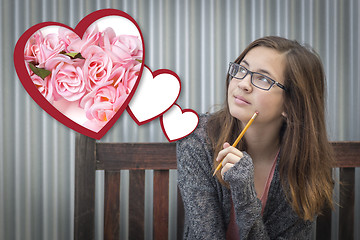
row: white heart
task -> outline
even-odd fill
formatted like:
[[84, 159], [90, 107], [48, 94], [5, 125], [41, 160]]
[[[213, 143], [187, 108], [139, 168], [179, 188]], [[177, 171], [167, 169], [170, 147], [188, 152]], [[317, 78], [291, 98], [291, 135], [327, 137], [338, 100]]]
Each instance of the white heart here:
[[164, 113], [171, 108], [178, 98], [181, 90], [181, 83], [179, 77], [173, 72], [169, 70], [163, 69], [153, 72], [145, 65], [139, 84], [133, 97], [128, 105], [127, 111], [133, 119], [139, 126], [150, 121], [160, 116]]
[[164, 114], [162, 116], [160, 119], [161, 126], [164, 133], [167, 138], [170, 142], [176, 141], [190, 134], [194, 131], [198, 124], [199, 120], [197, 113], [191, 109], [187, 109], [183, 110], [176, 104], [174, 104], [173, 107]]

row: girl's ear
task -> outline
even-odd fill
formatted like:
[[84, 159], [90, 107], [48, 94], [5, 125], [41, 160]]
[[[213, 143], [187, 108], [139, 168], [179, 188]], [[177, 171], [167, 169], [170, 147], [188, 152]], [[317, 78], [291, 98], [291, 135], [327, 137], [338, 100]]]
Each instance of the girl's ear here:
[[285, 112], [282, 112], [281, 115], [286, 119], [288, 116]]

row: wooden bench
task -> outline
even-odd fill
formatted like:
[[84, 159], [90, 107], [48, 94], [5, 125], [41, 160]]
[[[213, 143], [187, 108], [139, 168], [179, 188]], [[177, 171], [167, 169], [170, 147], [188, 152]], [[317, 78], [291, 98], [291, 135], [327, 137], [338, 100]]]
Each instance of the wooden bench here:
[[[145, 169], [154, 169], [153, 208], [153, 239], [168, 239], [169, 170], [176, 169], [175, 143], [98, 143], [93, 139], [78, 134], [76, 138], [75, 183], [74, 239], [89, 240], [94, 239], [95, 219], [95, 171], [100, 170], [105, 170], [104, 213], [104, 239], [119, 239], [120, 230], [120, 170], [129, 169], [129, 178], [131, 189], [129, 193], [129, 239], [144, 239], [144, 205]], [[354, 239], [354, 191], [355, 167], [360, 167], [360, 142], [333, 142], [337, 160], [336, 167], [340, 169], [341, 191], [339, 205], [339, 239]], [[324, 215], [318, 217], [316, 225], [316, 239], [331, 239], [331, 211], [327, 210]], [[184, 212], [180, 194], [178, 194], [177, 218], [177, 238], [182, 239]]]

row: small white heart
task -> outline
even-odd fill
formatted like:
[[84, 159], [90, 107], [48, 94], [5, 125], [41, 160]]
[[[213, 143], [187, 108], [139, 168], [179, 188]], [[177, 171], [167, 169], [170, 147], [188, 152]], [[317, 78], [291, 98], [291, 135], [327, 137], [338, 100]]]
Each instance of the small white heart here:
[[145, 65], [140, 81], [135, 93], [128, 106], [127, 110], [130, 115], [137, 124], [140, 125], [151, 121], [156, 118], [160, 116], [164, 113], [171, 108], [178, 98], [181, 90], [181, 83], [179, 77], [173, 72], [169, 70], [165, 69], [157, 70], [153, 72]]
[[198, 115], [195, 111], [191, 109], [187, 109], [183, 110], [175, 103], [172, 108], [162, 115], [160, 119], [161, 126], [164, 133], [169, 142], [176, 141], [187, 136], [193, 132], [197, 126], [199, 121]]

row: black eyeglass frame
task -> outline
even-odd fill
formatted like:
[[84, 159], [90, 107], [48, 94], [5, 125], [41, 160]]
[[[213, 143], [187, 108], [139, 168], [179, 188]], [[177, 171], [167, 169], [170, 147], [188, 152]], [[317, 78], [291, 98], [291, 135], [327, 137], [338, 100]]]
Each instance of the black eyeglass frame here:
[[[229, 65], [228, 74], [233, 78], [242, 80], [243, 79], [249, 74], [251, 75], [251, 84], [256, 87], [263, 90], [268, 91], [275, 85], [276, 85], [285, 91], [286, 91], [286, 87], [280, 83], [265, 75], [260, 73], [251, 71], [249, 70], [245, 67], [240, 65], [240, 64], [232, 62], [230, 62]], [[268, 89], [257, 86], [253, 83], [253, 74], [257, 74], [262, 76], [266, 78], [267, 79], [271, 80], [272, 83], [271, 84]], [[231, 65], [236, 65], [240, 68], [241, 67], [245, 69], [247, 71], [244, 77], [240, 78], [232, 75], [230, 72]]]

